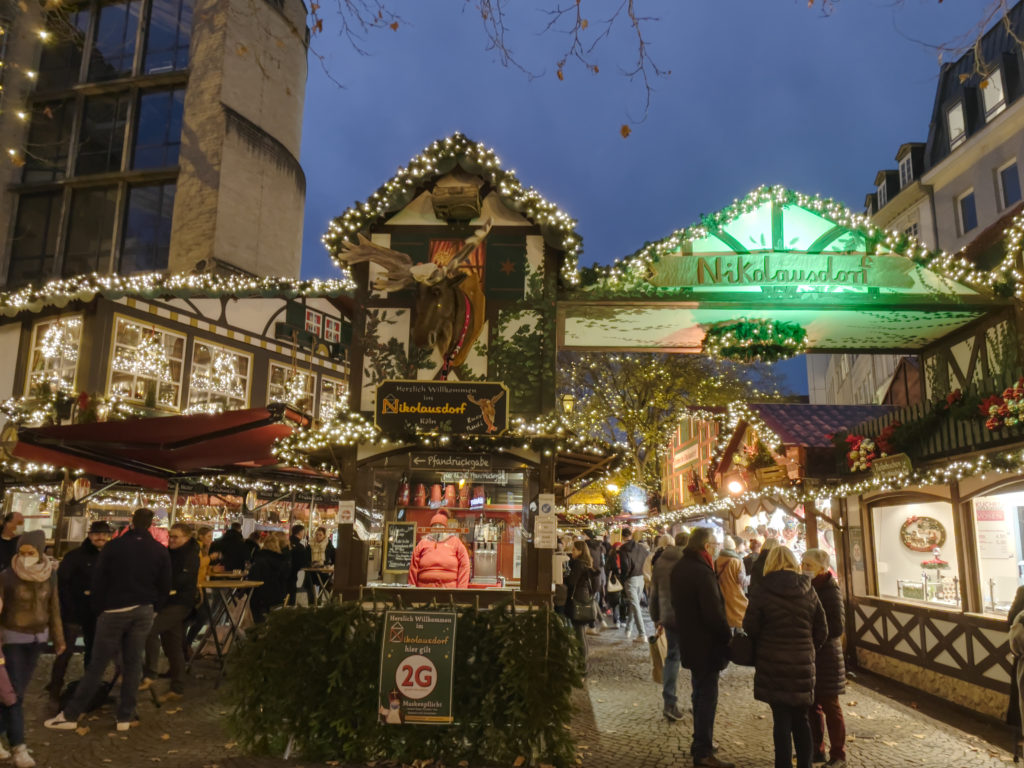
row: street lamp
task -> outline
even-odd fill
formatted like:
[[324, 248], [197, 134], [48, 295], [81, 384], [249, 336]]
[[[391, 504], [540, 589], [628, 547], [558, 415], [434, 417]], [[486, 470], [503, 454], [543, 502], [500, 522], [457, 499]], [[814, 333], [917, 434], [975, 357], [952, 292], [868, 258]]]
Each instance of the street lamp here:
[[560, 401], [563, 412], [566, 415], [570, 415], [573, 411], [575, 400], [574, 394], [570, 393], [563, 393], [560, 397]]

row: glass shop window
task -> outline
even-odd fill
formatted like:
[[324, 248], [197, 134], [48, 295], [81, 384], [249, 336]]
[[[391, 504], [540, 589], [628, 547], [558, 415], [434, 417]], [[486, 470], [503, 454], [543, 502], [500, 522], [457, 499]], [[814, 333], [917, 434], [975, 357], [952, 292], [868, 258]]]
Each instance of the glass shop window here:
[[110, 372], [110, 392], [128, 400], [154, 407], [177, 409], [181, 389], [186, 337], [133, 319], [118, 317], [116, 321]]
[[320, 386], [320, 393], [318, 409], [318, 418], [323, 422], [328, 422], [337, 414], [344, 411], [347, 405], [347, 385], [342, 381], [321, 375]]
[[25, 164], [23, 172], [23, 181], [27, 183], [61, 181], [66, 175], [71, 141], [74, 112], [74, 103], [71, 99], [36, 103], [32, 110], [25, 154]]
[[267, 402], [285, 403], [308, 414], [313, 411], [313, 391], [312, 376], [307, 372], [296, 370], [281, 364], [271, 363], [268, 390]]
[[69, 12], [66, 23], [55, 23], [50, 30], [52, 34], [42, 47], [37, 77], [38, 91], [59, 90], [68, 88], [79, 81], [82, 57], [90, 20], [91, 10], [87, 5]]
[[57, 247], [57, 239], [62, 201], [62, 193], [58, 191], [40, 194], [22, 195], [18, 200], [18, 212], [11, 244], [11, 254], [7, 277], [7, 287], [16, 287], [31, 282], [41, 282], [52, 277]]
[[[427, 560], [415, 558], [416, 546], [429, 536], [440, 543], [454, 536], [458, 538], [468, 555], [468, 587], [473, 588], [498, 588], [513, 585], [520, 579], [524, 548], [522, 531], [528, 514], [526, 496], [527, 473], [521, 470], [439, 471], [419, 467], [421, 457], [412, 456], [410, 470], [374, 470], [374, 511], [381, 515], [383, 556], [379, 573], [370, 574], [370, 581], [425, 587], [455, 587], [461, 574], [450, 557], [445, 565], [435, 568]], [[446, 519], [444, 531], [432, 530], [431, 523], [440, 515]]]
[[129, 2], [117, 2], [106, 4], [100, 7], [91, 53], [88, 72], [88, 81], [102, 81], [115, 79], [131, 75], [135, 53], [141, 6], [140, 0], [129, 0]]
[[192, 0], [153, 0], [150, 11], [149, 24], [146, 35], [146, 43], [143, 69], [146, 74], [179, 70], [188, 68], [191, 27], [192, 29], [193, 4]]
[[953, 529], [953, 512], [950, 504], [943, 502], [919, 503], [872, 507], [872, 513], [879, 596], [906, 600], [926, 602], [940, 607], [957, 608], [960, 604], [958, 560]]
[[162, 270], [167, 268], [169, 257], [169, 249], [176, 183], [158, 185], [132, 186], [129, 191], [127, 211], [125, 217], [120, 269], [121, 274]]
[[179, 156], [185, 89], [168, 90], [145, 92], [140, 96], [132, 163], [134, 169], [172, 167], [177, 165]]
[[190, 382], [189, 412], [213, 412], [219, 410], [243, 409], [247, 407], [251, 364], [250, 356], [210, 342], [196, 340], [194, 344]]
[[1024, 538], [1024, 491], [1014, 491], [975, 498], [972, 504], [974, 518], [983, 608], [985, 613], [1006, 615], [1018, 586], [1024, 583], [1022, 572], [1024, 565], [1024, 548], [1021, 543]]
[[121, 171], [125, 131], [130, 98], [126, 92], [118, 94], [89, 97], [85, 103], [76, 168], [76, 174], [81, 175]]
[[102, 273], [110, 272], [111, 257], [114, 235], [114, 223], [117, 200], [117, 187], [109, 187], [78, 189], [73, 193], [66, 249], [63, 266], [63, 275], [67, 277], [95, 272]]
[[62, 390], [69, 393], [74, 392], [77, 366], [81, 339], [82, 318], [81, 315], [46, 319], [35, 324], [33, 331], [27, 392], [29, 396], [41, 396], [46, 388], [52, 390]]

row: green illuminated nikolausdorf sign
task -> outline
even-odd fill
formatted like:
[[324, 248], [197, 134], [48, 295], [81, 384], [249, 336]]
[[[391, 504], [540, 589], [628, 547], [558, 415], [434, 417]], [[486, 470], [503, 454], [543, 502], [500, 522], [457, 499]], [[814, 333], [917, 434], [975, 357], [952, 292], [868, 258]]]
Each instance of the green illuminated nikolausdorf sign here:
[[995, 290], [989, 275], [955, 257], [931, 250], [907, 234], [887, 232], [837, 203], [775, 187], [762, 187], [733, 205], [636, 252], [608, 268], [597, 267], [582, 274], [577, 282], [569, 281], [558, 302], [558, 346], [565, 350], [700, 352], [709, 327], [743, 318], [795, 324], [804, 328], [809, 352], [875, 352], [917, 354], [977, 320], [1011, 313], [1012, 299]]

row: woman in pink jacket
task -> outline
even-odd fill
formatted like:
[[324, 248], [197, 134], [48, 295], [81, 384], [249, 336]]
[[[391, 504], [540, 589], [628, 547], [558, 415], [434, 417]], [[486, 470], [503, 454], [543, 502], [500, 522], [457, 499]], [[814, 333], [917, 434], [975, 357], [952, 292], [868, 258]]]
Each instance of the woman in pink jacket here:
[[429, 534], [419, 541], [414, 550], [409, 570], [408, 583], [417, 587], [438, 588], [467, 588], [470, 580], [470, 558], [465, 546], [458, 536], [447, 531], [448, 516], [446, 510], [442, 509], [431, 518]]

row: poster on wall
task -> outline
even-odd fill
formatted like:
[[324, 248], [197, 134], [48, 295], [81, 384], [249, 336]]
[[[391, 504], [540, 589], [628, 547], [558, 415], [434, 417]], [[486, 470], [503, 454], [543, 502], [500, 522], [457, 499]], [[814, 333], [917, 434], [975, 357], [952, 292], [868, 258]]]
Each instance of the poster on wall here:
[[854, 528], [850, 527], [849, 532], [851, 563], [854, 570], [861, 571], [865, 570], [863, 535], [863, 530], [860, 528]]
[[454, 612], [436, 611], [388, 611], [385, 616], [380, 665], [378, 712], [380, 722], [393, 725], [410, 724], [444, 725], [453, 723], [452, 705], [453, 667], [455, 644], [456, 616]]
[[1006, 511], [999, 498], [983, 498], [975, 501], [975, 520], [979, 559], [1006, 559], [1014, 556], [1010, 541], [1010, 534], [1006, 520]]

